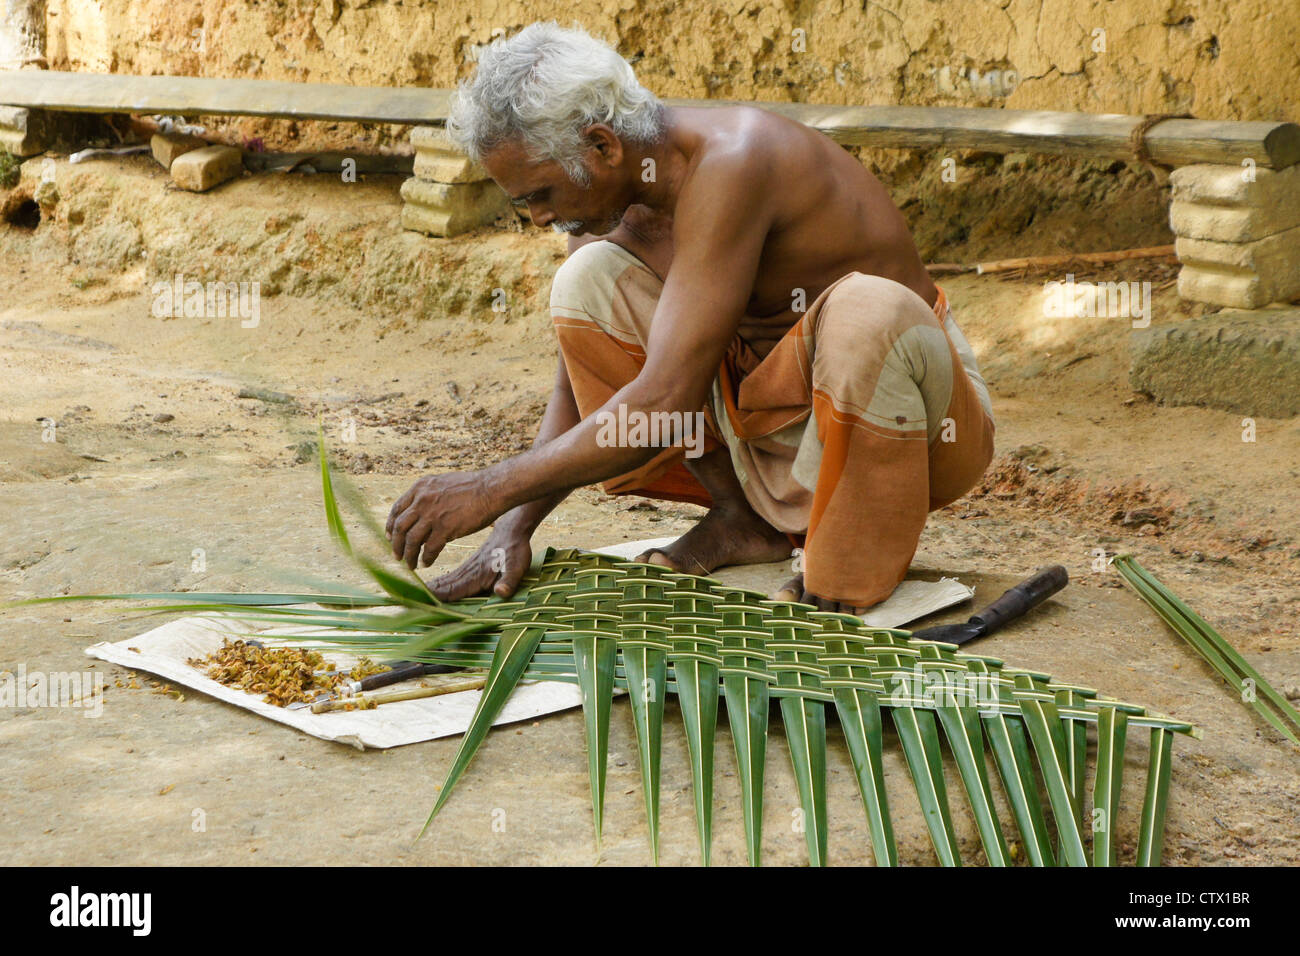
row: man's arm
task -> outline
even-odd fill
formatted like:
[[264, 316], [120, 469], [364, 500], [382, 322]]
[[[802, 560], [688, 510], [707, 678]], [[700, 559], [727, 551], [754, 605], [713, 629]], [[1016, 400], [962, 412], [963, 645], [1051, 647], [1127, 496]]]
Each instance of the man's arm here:
[[[734, 336], [750, 296], [771, 217], [763, 171], [749, 157], [728, 155], [706, 159], [680, 194], [674, 224], [674, 257], [651, 326], [646, 362], [638, 377], [614, 394], [599, 411], [615, 414], [621, 404], [631, 413], [674, 412], [692, 413], [703, 408], [718, 368]], [[513, 507], [519, 502], [611, 478], [637, 468], [658, 453], [658, 448], [600, 447], [595, 440], [601, 425], [594, 414], [549, 443], [485, 469], [502, 506]]]
[[442, 475], [422, 479], [395, 504], [388, 523], [395, 553], [413, 567], [423, 547], [423, 564], [430, 565], [448, 541], [477, 531], [505, 512], [637, 469], [661, 451], [653, 447], [600, 446], [601, 411], [616, 415], [621, 404], [630, 413], [674, 412], [693, 413], [703, 408], [717, 370], [746, 310], [772, 215], [772, 192], [766, 162], [738, 150], [704, 159], [680, 193], [674, 217], [674, 259], [654, 314], [643, 370], [593, 415], [578, 421], [548, 442], [536, 444], [531, 450], [477, 472]]
[[[581, 419], [562, 354], [557, 356], [557, 368], [551, 396], [532, 447], [536, 449], [549, 443], [575, 426]], [[528, 539], [549, 513], [560, 504], [572, 489], [566, 489], [553, 495], [537, 498], [520, 505], [505, 513], [495, 522], [498, 527], [504, 526]]]
[[[505, 513], [496, 521], [489, 537], [477, 551], [453, 570], [437, 578], [429, 587], [438, 599], [452, 601], [482, 593], [490, 588], [502, 598], [513, 594], [532, 559], [530, 540], [537, 527], [567, 496], [567, 491], [528, 502]], [[532, 447], [544, 445], [577, 424], [580, 417], [562, 354], [558, 356], [553, 389]]]

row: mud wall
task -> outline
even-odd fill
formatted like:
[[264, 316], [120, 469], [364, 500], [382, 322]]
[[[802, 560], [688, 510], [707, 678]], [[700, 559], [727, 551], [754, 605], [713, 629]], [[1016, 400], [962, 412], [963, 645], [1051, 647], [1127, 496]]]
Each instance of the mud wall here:
[[660, 95], [864, 104], [979, 105], [1127, 113], [1190, 112], [1201, 118], [1300, 120], [1300, 4], [1290, 0], [770, 0], [734, 0], [681, 4], [674, 0], [578, 0], [560, 5], [517, 0], [47, 0], [48, 56], [52, 69], [447, 87], [470, 72], [477, 46], [537, 19], [575, 20], [616, 45], [635, 65], [643, 81]]

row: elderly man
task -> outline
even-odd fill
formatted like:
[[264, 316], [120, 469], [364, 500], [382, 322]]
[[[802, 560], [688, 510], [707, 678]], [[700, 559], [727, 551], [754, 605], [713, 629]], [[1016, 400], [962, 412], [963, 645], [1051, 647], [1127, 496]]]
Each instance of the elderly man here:
[[[958, 498], [976, 484], [992, 457], [994, 425], [988, 391], [942, 292], [929, 278], [904, 221], [882, 185], [853, 157], [819, 132], [757, 108], [667, 108], [637, 82], [627, 61], [590, 35], [551, 24], [532, 25], [482, 51], [476, 75], [459, 90], [448, 131], [533, 220], [568, 235], [570, 256], [555, 275], [550, 301], [560, 354], [551, 397], [532, 450], [479, 471], [422, 477], [394, 504], [386, 526], [396, 555], [412, 566], [430, 564], [449, 541], [496, 523], [479, 552], [433, 584], [434, 593], [450, 600], [490, 589], [509, 596], [529, 564], [531, 533], [573, 488], [600, 482], [607, 492], [699, 503], [710, 510], [686, 535], [638, 559], [700, 574], [724, 565], [795, 558], [799, 575], [776, 596], [856, 613], [885, 599], [905, 576], [928, 513]], [[672, 423], [668, 440], [653, 440], [655, 422]], [[702, 426], [693, 454], [686, 446], [696, 422]]]

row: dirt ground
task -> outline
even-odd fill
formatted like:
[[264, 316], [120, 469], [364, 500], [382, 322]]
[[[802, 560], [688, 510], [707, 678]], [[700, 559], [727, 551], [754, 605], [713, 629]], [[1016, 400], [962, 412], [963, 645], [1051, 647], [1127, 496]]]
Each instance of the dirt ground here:
[[[380, 516], [418, 474], [481, 465], [526, 448], [543, 408], [553, 368], [550, 332], [534, 318], [482, 323], [466, 336], [462, 319], [404, 321], [288, 293], [264, 299], [256, 329], [231, 319], [155, 318], [148, 293], [70, 279], [68, 268], [8, 258], [0, 267], [0, 600], [61, 593], [188, 589], [276, 589], [300, 575], [361, 583], [325, 533], [311, 453], [318, 415], [340, 460]], [[1073, 583], [1031, 617], [984, 641], [982, 651], [1195, 722], [1205, 739], [1176, 739], [1165, 861], [1183, 865], [1300, 863], [1300, 753], [1270, 732], [1111, 572], [1093, 572], [1094, 549], [1132, 553], [1226, 635], [1279, 688], [1300, 686], [1296, 617], [1300, 577], [1300, 420], [1257, 419], [1257, 441], [1243, 443], [1241, 415], [1160, 405], [1128, 388], [1128, 319], [1044, 320], [1041, 278], [961, 277], [944, 282], [993, 390], [999, 455], [980, 490], [932, 516], [913, 564], [913, 577], [955, 576], [976, 588], [981, 605], [1046, 563], [1064, 563]], [[0, 613], [0, 671], [109, 671], [105, 711], [96, 721], [69, 707], [0, 710], [0, 863], [13, 864], [648, 863], [636, 753], [626, 704], [615, 704], [605, 837], [598, 857], [592, 836], [581, 718], [576, 711], [494, 731], [434, 829], [413, 843], [458, 740], [363, 753], [310, 738], [194, 692], [179, 699], [148, 679], [83, 657], [84, 646], [141, 632], [155, 623], [92, 604]], [[700, 509], [611, 498], [589, 488], [575, 493], [538, 531], [537, 545], [584, 546], [682, 533]], [[671, 701], [663, 760], [662, 863], [697, 862], [685, 746]], [[831, 862], [871, 863], [869, 840], [844, 743], [833, 730], [829, 767]], [[802, 864], [804, 839], [789, 824], [797, 798], [784, 740], [775, 726], [768, 759], [765, 863]], [[891, 800], [904, 863], [934, 862], [899, 749], [887, 739]], [[738, 791], [725, 728], [719, 739], [714, 861], [744, 862]], [[1133, 735], [1120, 824], [1121, 858], [1131, 861], [1144, 779], [1146, 737]], [[1159, 267], [1145, 267], [1156, 280], [1155, 322], [1187, 318]], [[966, 858], [979, 861], [977, 835], [953, 776], [954, 813]], [[780, 583], [784, 567], [727, 570], [722, 577], [763, 587]], [[236, 397], [247, 385], [290, 393], [293, 405]], [[535, 234], [494, 237], [507, 255], [551, 239]], [[445, 567], [476, 546], [474, 538], [449, 547]], [[204, 549], [206, 570], [191, 571], [193, 549]], [[42, 441], [43, 419], [55, 421], [54, 441]], [[964, 619], [971, 607], [923, 623]]]

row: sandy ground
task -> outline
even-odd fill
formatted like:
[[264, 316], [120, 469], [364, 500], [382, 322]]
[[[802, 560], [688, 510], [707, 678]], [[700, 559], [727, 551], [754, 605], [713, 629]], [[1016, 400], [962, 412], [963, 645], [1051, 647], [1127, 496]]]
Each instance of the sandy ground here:
[[[527, 445], [549, 389], [553, 346], [544, 327], [525, 321], [486, 326], [461, 346], [447, 322], [389, 323], [380, 337], [367, 316], [285, 295], [264, 301], [260, 326], [243, 330], [235, 319], [155, 319], [148, 295], [117, 296], [0, 268], [0, 599], [73, 592], [173, 589], [275, 589], [289, 572], [360, 583], [359, 575], [334, 550], [323, 525], [315, 469], [306, 461], [317, 417], [377, 515], [420, 473], [484, 464]], [[1093, 550], [1130, 551], [1217, 626], [1280, 688], [1299, 685], [1300, 507], [1296, 500], [1300, 420], [1258, 420], [1258, 441], [1242, 442], [1240, 415], [1158, 405], [1128, 389], [1127, 320], [1043, 320], [1040, 282], [969, 277], [945, 283], [993, 386], [999, 457], [979, 492], [932, 516], [914, 562], [914, 576], [957, 575], [987, 601], [1043, 564], [1063, 562], [1074, 582], [1034, 616], [985, 641], [983, 651], [1196, 722], [1205, 739], [1177, 738], [1165, 853], [1172, 864], [1295, 863], [1300, 855], [1300, 755], [1258, 721], [1113, 573], [1092, 572]], [[65, 707], [0, 711], [0, 862], [11, 864], [648, 863], [635, 749], [626, 704], [615, 704], [605, 838], [599, 857], [593, 844], [580, 714], [573, 712], [495, 731], [430, 834], [413, 842], [458, 742], [454, 739], [365, 754], [310, 738], [192, 692], [179, 699], [114, 667], [101, 719]], [[0, 670], [85, 671], [85, 645], [123, 638], [152, 626], [101, 605], [13, 610], [0, 616]], [[610, 498], [590, 489], [577, 492], [539, 530], [537, 544], [587, 546], [684, 532], [700, 509]], [[685, 749], [672, 702], [665, 736], [662, 862], [697, 861]], [[870, 863], [869, 838], [843, 741], [833, 732], [830, 760], [831, 861]], [[775, 726], [768, 761], [765, 863], [803, 863], [803, 839], [790, 825], [797, 799], [783, 737]], [[719, 739], [715, 861], [743, 862], [742, 831], [730, 739]], [[933, 862], [897, 744], [888, 745], [888, 772], [903, 861]], [[1131, 742], [1119, 843], [1131, 860], [1147, 741]], [[293, 393], [294, 408], [235, 397], [248, 384]], [[785, 572], [781, 566], [726, 571], [730, 580], [773, 586]], [[953, 804], [967, 858], [980, 860], [970, 813]], [[1167, 290], [1157, 295], [1157, 321], [1177, 321], [1178, 305]], [[475, 547], [473, 539], [450, 548], [444, 566]], [[42, 441], [42, 417], [56, 421], [55, 442]], [[193, 549], [204, 549], [206, 571], [191, 571]], [[356, 442], [341, 440], [347, 418], [356, 422]], [[968, 608], [925, 623], [965, 618]]]

